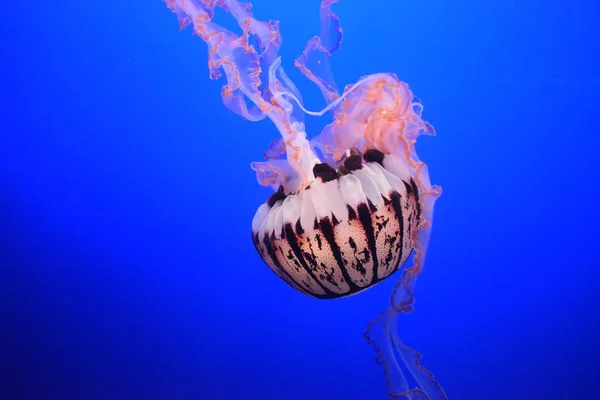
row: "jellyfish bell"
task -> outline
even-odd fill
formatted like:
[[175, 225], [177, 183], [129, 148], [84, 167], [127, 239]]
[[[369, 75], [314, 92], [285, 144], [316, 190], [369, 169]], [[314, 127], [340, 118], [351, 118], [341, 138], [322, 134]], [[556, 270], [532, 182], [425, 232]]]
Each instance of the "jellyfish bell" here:
[[338, 298], [355, 294], [369, 288], [393, 274], [405, 263], [412, 251], [412, 237], [421, 218], [417, 185], [408, 172], [394, 155], [387, 155], [376, 149], [369, 149], [362, 153], [355, 148], [347, 151], [348, 155], [337, 165], [316, 162], [313, 167], [311, 184], [295, 193], [285, 193], [282, 185], [258, 210], [252, 222], [252, 237], [257, 250], [264, 261], [278, 276], [295, 289], [310, 296], [323, 299]]
[[[418, 135], [433, 134], [433, 128], [421, 119], [422, 106], [406, 85], [393, 74], [375, 74], [363, 78], [353, 85], [347, 85], [345, 92], [319, 113], [305, 112], [320, 115], [331, 109], [335, 110], [334, 121], [325, 127], [322, 133], [308, 142], [304, 131], [282, 131], [283, 140], [273, 144], [265, 154], [267, 161], [252, 164], [261, 182], [278, 189], [257, 211], [252, 222], [252, 237], [256, 249], [269, 268], [295, 289], [310, 296], [327, 299], [353, 295], [371, 287], [401, 269], [414, 250], [425, 250], [428, 236], [428, 223], [431, 219], [434, 201], [440, 190], [430, 185], [425, 165], [418, 159], [414, 146]], [[281, 89], [274, 97], [289, 100], [294, 94]], [[290, 124], [300, 129], [305, 126]]]

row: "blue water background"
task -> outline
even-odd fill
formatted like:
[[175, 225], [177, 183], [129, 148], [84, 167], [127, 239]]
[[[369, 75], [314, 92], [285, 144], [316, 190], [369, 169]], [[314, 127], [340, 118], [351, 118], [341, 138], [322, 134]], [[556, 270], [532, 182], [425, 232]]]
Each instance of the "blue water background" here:
[[[258, 185], [248, 163], [259, 159], [277, 133], [271, 122], [249, 123], [226, 109], [219, 100], [222, 81], [208, 80], [206, 46], [188, 30], [180, 33], [175, 16], [159, 1], [40, 1], [3, 3], [1, 25], [0, 171], [0, 399], [13, 400], [357, 400], [386, 398], [382, 372], [362, 337], [366, 323], [384, 307], [394, 281], [390, 280], [360, 295], [338, 301], [318, 301], [294, 292], [263, 264], [250, 241], [250, 223], [256, 209], [272, 192]], [[425, 104], [424, 118], [435, 126], [439, 135], [418, 140], [419, 155], [429, 164], [432, 181], [445, 189], [437, 204], [428, 262], [417, 286], [416, 312], [400, 321], [406, 343], [423, 352], [423, 364], [433, 371], [451, 399], [600, 399], [600, 92], [598, 3], [579, 0], [485, 2], [481, 1], [387, 0], [367, 2], [344, 0], [334, 7], [342, 19], [345, 41], [331, 63], [340, 88], [372, 72], [396, 72]], [[284, 66], [301, 89], [311, 110], [324, 105], [317, 90], [293, 68], [293, 61], [318, 28], [318, 1], [254, 0], [256, 17], [281, 20]], [[329, 119], [308, 119], [307, 126], [314, 135]]]

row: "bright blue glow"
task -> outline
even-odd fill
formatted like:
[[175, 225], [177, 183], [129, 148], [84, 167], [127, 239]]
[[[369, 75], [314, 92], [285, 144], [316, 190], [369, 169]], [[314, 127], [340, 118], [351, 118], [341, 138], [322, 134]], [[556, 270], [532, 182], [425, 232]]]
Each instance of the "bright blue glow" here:
[[[3, 50], [0, 134], [0, 336], [9, 346], [0, 355], [0, 399], [204, 399], [317, 400], [385, 398], [385, 387], [372, 350], [361, 337], [366, 323], [385, 306], [393, 280], [346, 300], [318, 301], [298, 294], [278, 279], [261, 261], [250, 240], [250, 219], [271, 191], [259, 186], [249, 166], [278, 134], [270, 122], [247, 123], [226, 109], [220, 101], [221, 81], [209, 81], [204, 42], [177, 29], [176, 17], [159, 1], [69, 2], [6, 5], [1, 16]], [[396, 72], [425, 103], [427, 120], [435, 126], [439, 136], [420, 140], [419, 155], [428, 163], [432, 180], [445, 188], [438, 202], [427, 264], [417, 286], [416, 313], [402, 319], [403, 339], [423, 353], [423, 360], [452, 399], [543, 399], [600, 398], [599, 294], [600, 290], [600, 166], [600, 135], [597, 4], [581, 1], [498, 3], [383, 0], [380, 6], [357, 10], [355, 2], [343, 0], [335, 7], [343, 22], [345, 42], [331, 60], [339, 86], [376, 71]], [[256, 17], [280, 19], [284, 41], [282, 56], [312, 110], [323, 105], [317, 89], [290, 66], [318, 27], [318, 1], [306, 0], [296, 8], [276, 0], [254, 0]], [[318, 123], [308, 119], [307, 128], [317, 133]]]

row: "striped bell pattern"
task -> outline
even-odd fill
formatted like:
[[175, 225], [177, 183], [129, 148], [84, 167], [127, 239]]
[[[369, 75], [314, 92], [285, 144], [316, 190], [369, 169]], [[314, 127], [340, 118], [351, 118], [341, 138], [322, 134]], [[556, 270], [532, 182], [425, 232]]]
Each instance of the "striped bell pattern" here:
[[327, 299], [349, 296], [371, 287], [394, 273], [406, 262], [412, 251], [412, 239], [420, 220], [419, 193], [415, 181], [409, 174], [399, 173], [390, 157], [375, 149], [366, 150], [363, 155], [354, 148], [337, 169], [326, 163], [316, 164], [313, 169], [315, 180], [305, 189], [293, 194], [285, 194], [282, 188], [273, 194], [266, 203], [260, 206], [252, 222], [253, 243], [264, 261], [280, 278], [299, 291], [313, 297]]

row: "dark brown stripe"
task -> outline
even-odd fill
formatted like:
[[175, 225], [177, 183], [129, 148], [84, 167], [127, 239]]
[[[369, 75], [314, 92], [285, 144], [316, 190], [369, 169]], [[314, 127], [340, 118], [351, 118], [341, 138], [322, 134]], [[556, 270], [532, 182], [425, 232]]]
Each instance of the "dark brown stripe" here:
[[370, 201], [372, 200], [367, 200], [368, 202], [369, 210], [371, 213], [375, 213], [377, 211], [377, 207]]
[[350, 292], [352, 293], [356, 292], [360, 289], [358, 285], [352, 281], [342, 258], [341, 251], [335, 240], [332, 222], [327, 218], [325, 218], [320, 221], [320, 227], [323, 234], [325, 238], [328, 243], [334, 257], [338, 265], [343, 276], [350, 288]]
[[328, 297], [335, 296], [335, 293], [325, 287], [319, 280], [306, 262], [297, 241], [297, 238], [295, 234], [291, 223], [286, 223], [284, 226], [284, 230], [286, 235], [286, 239], [288, 242], [295, 256], [300, 263], [313, 280], [325, 291], [325, 296]]
[[413, 189], [415, 198], [416, 198], [417, 208], [417, 217], [419, 221], [420, 219], [421, 211], [421, 207], [419, 199], [419, 193], [418, 188], [415, 181], [411, 177], [411, 185]]
[[358, 216], [364, 231], [367, 239], [367, 243], [372, 256], [373, 264], [373, 274], [372, 283], [378, 282], [379, 268], [379, 263], [377, 255], [377, 249], [376, 244], [375, 233], [372, 220], [370, 208], [375, 208], [369, 200], [369, 206], [366, 204], [361, 204], [357, 206]]
[[282, 186], [280, 186], [278, 190], [270, 196], [270, 197], [267, 202], [268, 206], [271, 207], [278, 201], [280, 200], [284, 200], [287, 196], [284, 192], [284, 190]]
[[407, 191], [407, 194], [410, 196], [413, 192], [413, 186], [405, 181], [402, 181]]
[[331, 215], [331, 219], [334, 227], [338, 225], [339, 225], [340, 222], [337, 219], [333, 213]]
[[[286, 271], [280, 263], [277, 258], [270, 238], [268, 234], [264, 234], [263, 244], [269, 256], [273, 262], [279, 273], [278, 275], [288, 282], [292, 287], [305, 294], [315, 296], [319, 295], [310, 292], [293, 279], [290, 274]], [[260, 255], [261, 253], [258, 247], [258, 233], [256, 237], [255, 245]]]
[[349, 205], [347, 205], [347, 207], [349, 218], [350, 221], [357, 218], [357, 216], [355, 210]]
[[399, 267], [403, 257], [404, 237], [404, 219], [401, 206], [401, 197], [399, 193], [395, 191], [392, 191], [391, 196], [390, 194], [393, 209], [399, 222], [400, 239], [399, 244], [399, 255], [397, 264], [390, 274], [394, 273]]

